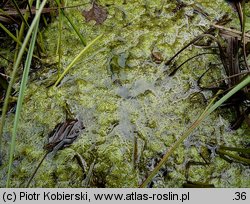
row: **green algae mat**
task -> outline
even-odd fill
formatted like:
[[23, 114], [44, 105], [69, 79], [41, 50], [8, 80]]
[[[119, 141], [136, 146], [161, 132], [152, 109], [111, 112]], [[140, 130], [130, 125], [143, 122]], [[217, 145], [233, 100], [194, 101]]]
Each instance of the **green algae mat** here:
[[[48, 154], [31, 182], [30, 187], [138, 187], [147, 177], [173, 143], [179, 138], [204, 110], [212, 96], [212, 91], [201, 91], [196, 82], [211, 64], [216, 67], [206, 78], [206, 85], [222, 78], [225, 74], [218, 56], [214, 55], [204, 55], [189, 61], [171, 77], [166, 74], [172, 67], [163, 64], [186, 44], [209, 28], [208, 27], [227, 13], [232, 20], [226, 27], [240, 30], [238, 17], [230, 5], [221, 0], [186, 0], [182, 2], [166, 0], [100, 0], [94, 5], [86, 0], [68, 1], [67, 6], [84, 5], [65, 9], [66, 14], [70, 17], [88, 44], [99, 35], [103, 35], [78, 61], [69, 71], [57, 86], [50, 86], [58, 77], [58, 65], [57, 45], [59, 33], [57, 16], [43, 32], [46, 55], [43, 59], [42, 68], [30, 74], [28, 86], [25, 96], [17, 138], [11, 180], [11, 187], [24, 187], [45, 153], [43, 147], [48, 140], [48, 136], [57, 124], [66, 120], [68, 110], [83, 123], [85, 128], [72, 144], [53, 155]], [[242, 148], [250, 144], [250, 130], [246, 123], [236, 130], [229, 130], [230, 122], [235, 119], [230, 108], [221, 108], [210, 115], [179, 147], [148, 185], [148, 187], [180, 187], [194, 185], [209, 187], [250, 187], [250, 170], [248, 165], [233, 161], [229, 161], [219, 156], [216, 149], [219, 145]], [[63, 17], [62, 34], [62, 50], [61, 66], [64, 70], [84, 48], [79, 38], [66, 19]], [[9, 113], [4, 131], [4, 160], [0, 170], [1, 181], [0, 187], [4, 187], [8, 168], [7, 159], [14, 114]], [[178, 65], [201, 51], [198, 45], [190, 47], [175, 59]], [[249, 20], [246, 24], [246, 30], [250, 29]]]

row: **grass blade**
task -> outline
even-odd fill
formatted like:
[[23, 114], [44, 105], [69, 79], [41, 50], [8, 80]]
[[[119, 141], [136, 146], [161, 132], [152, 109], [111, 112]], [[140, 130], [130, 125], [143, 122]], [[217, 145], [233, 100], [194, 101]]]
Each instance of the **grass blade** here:
[[12, 2], [15, 8], [19, 15], [19, 16], [22, 20], [22, 23], [23, 21], [28, 28], [29, 26], [29, 25], [27, 21], [23, 16], [15, 0], [12, 0]]
[[81, 57], [84, 53], [86, 53], [87, 50], [100, 39], [103, 35], [101, 34], [92, 41], [77, 55], [69, 65], [64, 71], [55, 83], [54, 86], [55, 87], [57, 86], [62, 79], [70, 69]]
[[56, 54], [58, 54], [58, 76], [59, 78], [61, 73], [61, 69], [62, 65], [61, 67], [62, 51], [62, 15], [61, 6], [60, 4], [58, 5], [59, 9], [59, 15], [58, 13], [59, 17], [58, 30], [59, 30], [58, 33], [59, 31], [57, 46]]
[[[41, 5], [37, 13], [34, 18], [32, 23], [29, 29], [22, 45], [18, 54], [17, 60], [16, 61], [14, 65], [9, 84], [6, 94], [5, 98], [2, 112], [2, 116], [0, 126], [0, 154], [1, 154], [2, 148], [2, 138], [3, 128], [5, 123], [5, 119], [7, 111], [11, 90], [15, 81], [15, 76], [22, 59], [22, 57], [25, 51], [27, 45], [29, 41], [31, 35], [35, 26], [36, 26], [36, 23], [39, 19], [43, 9], [47, 1], [48, 0], [44, 0]], [[1, 155], [0, 156], [1, 159]]]
[[[23, 73], [22, 78], [19, 94], [18, 98], [16, 111], [15, 115], [13, 131], [11, 140], [10, 149], [9, 160], [9, 164], [7, 178], [6, 187], [8, 188], [10, 185], [10, 179], [12, 168], [13, 158], [15, 146], [16, 137], [17, 133], [18, 124], [20, 116], [22, 105], [24, 97], [24, 93], [26, 88], [26, 85], [28, 80], [28, 76], [30, 68], [32, 57], [35, 45], [37, 33], [38, 31], [39, 22], [39, 18], [38, 18], [35, 23], [36, 23], [34, 29], [33, 34], [31, 39], [29, 48], [27, 56]], [[37, 8], [38, 6], [40, 1], [37, 1]]]
[[77, 28], [74, 24], [72, 20], [70, 19], [68, 15], [65, 14], [67, 13], [65, 13], [63, 8], [61, 8], [59, 0], [56, 0], [56, 2], [61, 12], [67, 19], [72, 27], [73, 28], [80, 39], [83, 45], [86, 46], [86, 42], [85, 40], [80, 33]]
[[213, 105], [209, 105], [201, 115], [190, 127], [174, 144], [167, 152], [163, 157], [162, 159], [150, 174], [146, 179], [140, 186], [142, 188], [146, 187], [149, 182], [151, 182], [151, 181], [160, 169], [166, 162], [171, 155], [185, 139], [189, 136], [191, 132], [193, 132], [195, 128], [199, 126], [202, 121], [210, 114], [233, 95], [240, 90], [249, 84], [250, 84], [250, 75], [248, 75], [243, 81], [236, 86], [219, 100], [215, 103]]
[[18, 45], [22, 46], [22, 44], [9, 30], [1, 23], [0, 22], [0, 27], [13, 39], [17, 44], [18, 42]]

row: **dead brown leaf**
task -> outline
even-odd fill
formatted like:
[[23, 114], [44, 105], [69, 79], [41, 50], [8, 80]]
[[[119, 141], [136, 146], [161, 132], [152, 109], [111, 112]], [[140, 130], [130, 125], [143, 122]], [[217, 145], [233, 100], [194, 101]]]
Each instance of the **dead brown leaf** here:
[[95, 3], [93, 3], [93, 7], [88, 11], [84, 10], [83, 12], [83, 16], [84, 16], [86, 21], [88, 22], [92, 20], [96, 21], [96, 25], [99, 25], [103, 23], [107, 18], [108, 13], [106, 9], [102, 7]]

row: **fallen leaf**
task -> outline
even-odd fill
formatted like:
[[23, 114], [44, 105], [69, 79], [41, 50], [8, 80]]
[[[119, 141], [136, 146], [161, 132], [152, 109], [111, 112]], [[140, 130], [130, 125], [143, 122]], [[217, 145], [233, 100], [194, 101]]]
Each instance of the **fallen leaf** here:
[[92, 20], [96, 21], [96, 25], [101, 24], [107, 19], [107, 14], [108, 14], [107, 10], [100, 6], [95, 3], [93, 3], [93, 7], [88, 11], [84, 10], [83, 12], [83, 16], [84, 16], [86, 21], [88, 22]]

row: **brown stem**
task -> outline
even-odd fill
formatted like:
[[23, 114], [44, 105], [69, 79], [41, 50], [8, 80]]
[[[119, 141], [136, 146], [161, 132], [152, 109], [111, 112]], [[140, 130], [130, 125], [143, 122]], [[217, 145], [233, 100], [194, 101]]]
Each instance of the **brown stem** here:
[[46, 157], [50, 151], [47, 151], [44, 155], [43, 157], [36, 168], [29, 180], [26, 186], [26, 188], [28, 188], [32, 180], [36, 174], [41, 165]]

